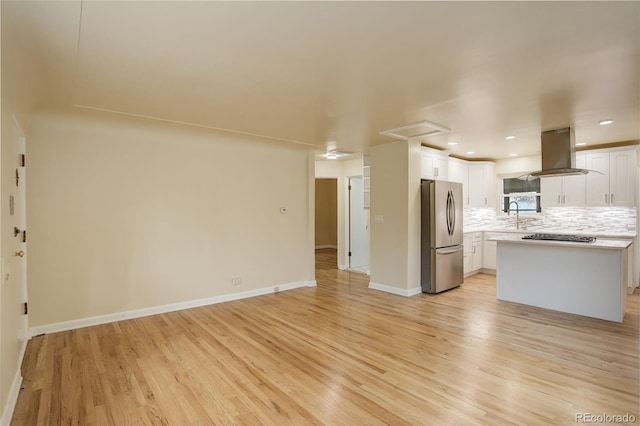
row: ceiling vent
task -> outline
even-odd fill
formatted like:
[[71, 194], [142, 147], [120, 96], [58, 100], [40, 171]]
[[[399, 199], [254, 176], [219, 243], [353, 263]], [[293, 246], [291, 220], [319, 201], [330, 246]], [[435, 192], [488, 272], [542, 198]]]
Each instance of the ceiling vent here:
[[379, 132], [379, 134], [397, 139], [406, 141], [411, 139], [428, 136], [432, 136], [437, 134], [449, 132], [451, 129], [437, 123], [426, 120], [418, 122]]
[[324, 157], [328, 159], [335, 159], [349, 156], [354, 154], [354, 152], [346, 150], [340, 149], [335, 149], [330, 151], [329, 151], [322, 155]]

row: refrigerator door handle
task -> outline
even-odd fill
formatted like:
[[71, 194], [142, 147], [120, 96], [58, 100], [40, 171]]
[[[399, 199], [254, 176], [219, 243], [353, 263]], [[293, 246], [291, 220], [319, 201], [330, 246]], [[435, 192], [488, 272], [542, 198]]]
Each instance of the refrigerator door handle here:
[[450, 236], [453, 235], [455, 223], [455, 207], [453, 203], [453, 194], [450, 189], [447, 194], [446, 210], [447, 228], [448, 233]]
[[463, 247], [461, 246], [456, 246], [455, 248], [449, 249], [448, 250], [438, 249], [436, 251], [436, 255], [442, 255], [453, 254], [459, 252], [463, 250]]
[[452, 236], [455, 230], [456, 220], [455, 222], [456, 216], [455, 212], [456, 214], [455, 198], [453, 194], [453, 191], [450, 191], [451, 197], [451, 234]]

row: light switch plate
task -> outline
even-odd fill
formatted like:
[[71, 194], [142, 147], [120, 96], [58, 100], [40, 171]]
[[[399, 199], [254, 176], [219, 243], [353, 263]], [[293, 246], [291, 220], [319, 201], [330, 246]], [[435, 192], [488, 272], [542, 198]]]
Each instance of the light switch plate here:
[[376, 215], [374, 216], [375, 222], [376, 223], [383, 223], [384, 221], [383, 215]]

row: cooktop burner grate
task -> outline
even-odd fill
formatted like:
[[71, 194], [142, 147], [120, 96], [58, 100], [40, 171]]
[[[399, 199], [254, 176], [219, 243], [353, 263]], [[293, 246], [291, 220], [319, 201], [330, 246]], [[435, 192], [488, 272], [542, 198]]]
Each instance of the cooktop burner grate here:
[[590, 243], [595, 241], [597, 237], [587, 236], [570, 235], [558, 234], [551, 234], [537, 233], [535, 234], [527, 235], [522, 237], [522, 239], [541, 240], [566, 241], [571, 242], [575, 242]]

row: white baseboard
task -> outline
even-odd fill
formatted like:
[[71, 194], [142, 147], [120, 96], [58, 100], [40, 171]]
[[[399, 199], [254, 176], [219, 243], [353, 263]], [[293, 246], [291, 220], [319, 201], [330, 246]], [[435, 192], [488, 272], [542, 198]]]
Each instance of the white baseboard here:
[[338, 265], [338, 269], [341, 270], [346, 270], [349, 268], [345, 265]]
[[[9, 426], [14, 412], [22, 382], [21, 370], [22, 358], [21, 358], [18, 367], [15, 374], [13, 382], [9, 391], [8, 397], [2, 412], [2, 417], [0, 420], [0, 426]], [[22, 356], [24, 357], [24, 352], [22, 352]], [[26, 347], [26, 343], [24, 346]]]
[[321, 249], [336, 249], [338, 248], [337, 245], [316, 245], [315, 248], [316, 250]]
[[415, 287], [408, 290], [408, 295], [409, 297], [412, 296], [422, 293], [422, 288], [420, 287]]
[[381, 284], [373, 282], [369, 282], [369, 288], [390, 293], [401, 296], [408, 297], [421, 293], [421, 287], [416, 287], [409, 289], [403, 289], [391, 286]]
[[29, 328], [30, 336], [59, 332], [86, 327], [153, 315], [209, 305], [247, 298], [304, 287], [313, 287], [317, 285], [315, 280], [311, 281], [303, 281], [275, 286], [271, 286], [258, 289], [206, 298], [133, 310], [55, 323]]

